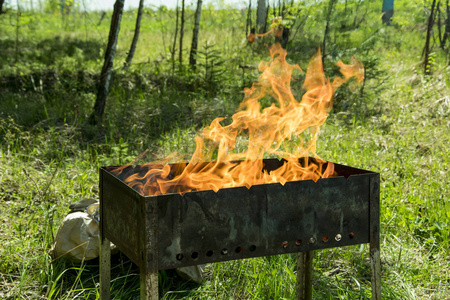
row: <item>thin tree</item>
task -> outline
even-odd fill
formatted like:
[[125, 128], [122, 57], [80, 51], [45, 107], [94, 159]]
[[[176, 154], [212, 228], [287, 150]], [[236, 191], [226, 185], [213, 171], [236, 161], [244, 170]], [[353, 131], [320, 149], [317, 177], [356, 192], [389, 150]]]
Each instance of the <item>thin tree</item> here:
[[4, 0], [0, 0], [0, 14], [1, 14], [5, 13], [4, 8], [3, 8], [5, 0], [4, 2]]
[[198, 46], [198, 40], [200, 24], [201, 13], [202, 5], [202, 0], [198, 0], [197, 3], [197, 7], [195, 15], [195, 22], [193, 31], [193, 35], [191, 48], [189, 60], [189, 63], [192, 68], [195, 69], [196, 61], [196, 57]]
[[15, 49], [15, 62], [19, 61], [18, 60], [19, 50], [19, 35], [20, 27], [21, 21], [20, 23], [21, 9], [20, 2], [17, 0], [16, 5], [17, 5], [16, 20], [16, 30]]
[[436, 4], [436, 0], [433, 0], [431, 7], [431, 10], [428, 22], [427, 29], [426, 43], [425, 44], [424, 51], [425, 55], [424, 60], [424, 73], [427, 75], [431, 74], [431, 68], [429, 64], [430, 43], [432, 28], [434, 21], [434, 12]]
[[182, 3], [180, 26], [180, 30], [179, 49], [179, 63], [181, 69], [182, 64], [183, 42], [184, 32], [185, 14], [185, 0], [182, 0], [181, 5]]
[[[278, 0], [278, 16], [281, 16], [282, 12], [281, 14], [281, 0]], [[275, 10], [275, 7], [274, 8]]]
[[441, 48], [444, 49], [443, 40], [443, 38], [441, 30], [441, 11], [440, 7], [441, 1], [438, 1], [436, 8], [437, 13], [438, 17], [437, 23], [438, 31], [438, 36]]
[[251, 18], [251, 0], [249, 0], [249, 6], [247, 10], [246, 28], [246, 31], [245, 36], [247, 37], [249, 33], [249, 27], [251, 30], [252, 25]]
[[135, 28], [134, 35], [131, 46], [124, 64], [123, 69], [128, 69], [129, 65], [130, 66], [135, 52], [139, 37], [141, 20], [143, 14], [144, 6], [144, 0], [140, 0], [139, 5], [138, 11]]
[[264, 33], [264, 29], [266, 26], [267, 8], [266, 4], [266, 0], [258, 0], [257, 5], [257, 20], [256, 18], [257, 32], [260, 33]]
[[446, 3], [446, 12], [445, 27], [443, 36], [442, 41], [444, 47], [442, 48], [445, 48], [445, 44], [447, 40], [450, 36], [450, 11], [449, 0], [447, 0]]
[[101, 73], [100, 79], [100, 83], [98, 89], [96, 101], [94, 107], [94, 111], [90, 117], [90, 124], [97, 124], [101, 122], [106, 104], [106, 100], [111, 82], [113, 63], [120, 29], [121, 17], [122, 19], [124, 4], [125, 0], [116, 0], [112, 17], [109, 35], [107, 48], [106, 49], [105, 58]]
[[264, 22], [264, 26], [262, 31], [263, 33], [267, 32], [267, 20], [268, 18], [270, 5], [268, 5], [266, 9], [266, 14], [264, 20], [265, 20]]
[[174, 35], [173, 44], [171, 51], [172, 63], [172, 75], [174, 74], [175, 68], [175, 58], [176, 46], [178, 30], [179, 14], [179, 9], [178, 0], [177, 0], [176, 7], [176, 22]]
[[322, 46], [322, 64], [324, 64], [325, 56], [326, 58], [326, 43], [328, 36], [332, 12], [335, 4], [338, 1], [336, 0], [330, 0], [327, 14], [326, 24], [323, 41]]

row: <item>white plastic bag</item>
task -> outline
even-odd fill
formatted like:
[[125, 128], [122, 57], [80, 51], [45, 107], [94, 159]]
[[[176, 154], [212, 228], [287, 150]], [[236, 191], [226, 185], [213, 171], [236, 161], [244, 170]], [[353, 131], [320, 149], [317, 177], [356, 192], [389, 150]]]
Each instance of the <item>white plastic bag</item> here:
[[68, 214], [64, 219], [61, 226], [58, 231], [54, 243], [50, 252], [51, 256], [55, 259], [62, 257], [74, 262], [80, 262], [84, 260], [88, 260], [93, 259], [99, 256], [99, 227], [96, 221], [91, 218], [90, 215], [84, 212], [74, 212]]

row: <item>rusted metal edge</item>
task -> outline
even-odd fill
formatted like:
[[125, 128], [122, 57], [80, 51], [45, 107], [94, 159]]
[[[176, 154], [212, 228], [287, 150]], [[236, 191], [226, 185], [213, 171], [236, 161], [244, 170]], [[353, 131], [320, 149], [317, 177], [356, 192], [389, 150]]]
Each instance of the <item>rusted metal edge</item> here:
[[380, 174], [374, 174], [370, 176], [370, 258], [372, 275], [371, 278], [372, 300], [382, 300], [381, 291], [381, 269], [380, 246]]
[[103, 173], [100, 169], [100, 180], [99, 184], [100, 192], [99, 194], [100, 198], [100, 256], [100, 299], [110, 299], [110, 294], [111, 260], [111, 256], [110, 241], [106, 236], [104, 230], [103, 216], [104, 208], [104, 201], [102, 201], [103, 192]]
[[[141, 218], [138, 213], [141, 211], [140, 203], [146, 203], [143, 197], [104, 168], [100, 168], [101, 180], [101, 198], [100, 202], [101, 210], [101, 214], [100, 221], [102, 234], [118, 247], [123, 253], [139, 266], [141, 266], [143, 262], [142, 258], [139, 252], [141, 248], [141, 233], [140, 228], [144, 227], [144, 222], [145, 216]], [[109, 208], [103, 209], [107, 204]]]

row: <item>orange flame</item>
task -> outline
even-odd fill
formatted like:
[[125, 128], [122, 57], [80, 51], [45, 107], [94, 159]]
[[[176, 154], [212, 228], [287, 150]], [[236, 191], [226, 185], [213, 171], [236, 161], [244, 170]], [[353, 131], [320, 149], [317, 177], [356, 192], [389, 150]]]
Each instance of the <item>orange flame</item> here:
[[[156, 195], [170, 193], [185, 193], [190, 191], [207, 190], [213, 189], [216, 193], [219, 189], [246, 185], [249, 189], [252, 185], [278, 182], [284, 185], [288, 181], [311, 179], [316, 181], [320, 178], [332, 177], [335, 169], [332, 163], [327, 163], [318, 159], [319, 163], [310, 163], [307, 158], [311, 156], [316, 157], [316, 142], [320, 127], [326, 120], [331, 109], [334, 91], [351, 77], [355, 76], [359, 82], [363, 77], [363, 65], [355, 60], [353, 65], [346, 65], [340, 61], [336, 64], [340, 67], [344, 78], [336, 77], [331, 83], [324, 75], [320, 51], [310, 60], [303, 86], [305, 92], [300, 103], [295, 99], [291, 89], [292, 71], [302, 69], [297, 65], [290, 65], [286, 60], [287, 53], [278, 43], [270, 48], [271, 61], [260, 63], [259, 69], [262, 73], [252, 87], [244, 89], [245, 97], [237, 112], [233, 115], [231, 124], [225, 126], [221, 124], [222, 118], [217, 118], [195, 138], [196, 149], [188, 164], [177, 164], [177, 170], [174, 166], [159, 164], [151, 164], [148, 172], [144, 174], [133, 174], [124, 181], [145, 195]], [[285, 161], [280, 168], [270, 171], [264, 170], [263, 155], [267, 155], [283, 158]], [[260, 100], [269, 97], [275, 100], [269, 107], [262, 108]], [[113, 172], [118, 175], [124, 168], [120, 167]], [[304, 162], [298, 159], [306, 156]], [[246, 146], [243, 151], [241, 143]]]
[[272, 23], [272, 29], [267, 32], [259, 34], [251, 33], [247, 36], [247, 40], [251, 43], [254, 43], [257, 37], [263, 37], [273, 32], [275, 37], [281, 37], [283, 32], [283, 27], [281, 21], [283, 20], [280, 18], [275, 18]]

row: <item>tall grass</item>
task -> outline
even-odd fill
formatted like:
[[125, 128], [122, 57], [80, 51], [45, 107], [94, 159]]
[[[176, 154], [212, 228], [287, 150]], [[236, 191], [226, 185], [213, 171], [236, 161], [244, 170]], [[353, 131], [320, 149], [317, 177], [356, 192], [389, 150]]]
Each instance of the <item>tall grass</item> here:
[[[264, 43], [248, 46], [244, 36], [245, 13], [238, 10], [215, 10], [210, 7], [202, 12], [201, 47], [208, 44], [219, 50], [227, 71], [212, 83], [204, 81], [204, 75], [184, 68], [172, 75], [169, 47], [174, 29], [174, 10], [147, 10], [142, 22], [141, 37], [132, 67], [129, 71], [120, 71], [132, 37], [135, 13], [127, 12], [123, 18], [112, 86], [102, 127], [92, 127], [86, 122], [95, 101], [95, 85], [106, 43], [110, 13], [99, 25], [100, 13], [75, 12], [62, 21], [61, 16], [24, 12], [20, 17], [17, 62], [15, 56], [17, 28], [1, 16], [0, 105], [0, 298], [95, 299], [99, 297], [98, 281], [98, 260], [75, 264], [61, 260], [52, 261], [47, 252], [70, 203], [98, 195], [98, 170], [100, 166], [126, 164], [148, 148], [147, 161], [175, 152], [182, 156], [193, 151], [193, 139], [198, 130], [218, 116], [231, 117], [243, 97], [242, 88], [258, 78], [257, 63], [268, 55]], [[446, 299], [450, 293], [449, 221], [450, 217], [449, 151], [450, 133], [450, 79], [444, 51], [434, 47], [433, 75], [422, 75], [420, 56], [424, 39], [423, 28], [427, 12], [417, 4], [399, 0], [393, 27], [382, 27], [377, 4], [365, 0], [356, 13], [357, 1], [348, 1], [347, 16], [343, 17], [344, 3], [338, 5], [334, 15], [325, 69], [331, 77], [338, 73], [332, 63], [356, 55], [366, 66], [365, 90], [338, 90], [334, 108], [320, 134], [317, 153], [324, 159], [381, 173], [382, 271], [383, 299]], [[296, 255], [281, 255], [207, 265], [203, 282], [199, 285], [183, 281], [172, 271], [160, 272], [159, 280], [161, 299], [293, 299], [295, 291]], [[370, 299], [370, 271], [367, 245], [316, 251], [315, 256], [313, 286], [315, 299]], [[303, 69], [321, 42], [324, 26], [323, 3], [302, 8], [301, 18], [309, 14], [302, 29], [288, 45], [288, 60], [300, 64]], [[123, 255], [113, 256], [112, 297], [119, 299], [139, 298], [139, 269]], [[302, 74], [292, 84], [300, 96]], [[358, 23], [364, 11], [368, 11], [358, 27], [352, 27], [354, 20]], [[189, 29], [185, 36], [188, 42], [191, 34]], [[187, 29], [192, 25], [192, 19], [188, 19]]]

